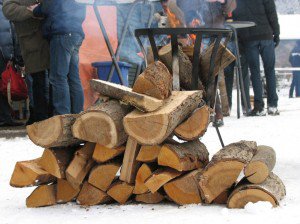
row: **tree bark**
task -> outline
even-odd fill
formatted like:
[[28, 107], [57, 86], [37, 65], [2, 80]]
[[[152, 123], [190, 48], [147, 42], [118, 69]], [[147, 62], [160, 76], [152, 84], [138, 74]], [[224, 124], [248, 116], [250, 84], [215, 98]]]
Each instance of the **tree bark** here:
[[39, 186], [27, 197], [26, 202], [26, 206], [30, 208], [42, 207], [54, 205], [56, 204], [56, 185], [41, 185], [43, 186]]
[[125, 146], [121, 146], [113, 149], [112, 148], [108, 148], [97, 143], [93, 154], [93, 158], [96, 162], [101, 163], [103, 163], [113, 159], [118, 156], [124, 153], [125, 149]]

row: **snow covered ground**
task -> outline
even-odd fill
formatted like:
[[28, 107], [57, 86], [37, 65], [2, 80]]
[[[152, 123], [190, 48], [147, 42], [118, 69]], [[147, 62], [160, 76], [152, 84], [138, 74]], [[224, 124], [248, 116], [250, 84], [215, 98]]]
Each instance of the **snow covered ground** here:
[[[36, 146], [26, 138], [0, 139], [0, 224], [12, 223], [16, 224], [20, 223], [24, 224], [47, 223], [55, 224], [62, 223], [80, 224], [85, 223], [137, 223], [141, 224], [148, 223], [209, 223], [228, 223], [232, 224], [239, 223], [274, 223], [300, 224], [300, 146], [300, 98], [288, 99], [287, 90], [280, 93], [280, 106], [281, 116], [251, 117], [242, 117], [238, 120], [234, 111], [231, 117], [225, 119], [225, 126], [220, 129], [225, 143], [226, 144], [241, 140], [254, 140], [261, 144], [272, 146], [277, 151], [277, 163], [274, 171], [281, 177], [287, 187], [287, 195], [278, 208], [273, 208], [267, 203], [248, 204], [245, 210], [229, 210], [223, 206], [209, 205], [193, 205], [180, 207], [170, 203], [155, 205], [132, 204], [123, 206], [115, 205], [96, 206], [88, 208], [82, 208], [74, 204], [70, 204], [34, 209], [28, 209], [25, 205], [25, 198], [32, 192], [33, 188], [16, 189], [9, 186], [9, 182], [14, 166], [17, 161], [32, 159], [38, 157], [42, 154], [42, 149]], [[211, 126], [202, 141], [207, 145], [211, 155], [218, 151], [221, 147], [214, 129]]]

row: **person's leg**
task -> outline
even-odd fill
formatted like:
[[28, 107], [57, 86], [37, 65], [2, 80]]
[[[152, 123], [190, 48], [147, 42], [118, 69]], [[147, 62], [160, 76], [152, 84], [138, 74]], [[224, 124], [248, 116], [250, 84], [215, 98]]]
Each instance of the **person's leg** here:
[[295, 72], [295, 85], [296, 93], [296, 97], [300, 97], [300, 72]]
[[235, 62], [233, 62], [226, 68], [225, 68], [224, 72], [226, 88], [227, 96], [230, 109], [232, 108], [232, 93], [234, 78], [234, 72]]
[[10, 107], [8, 103], [7, 97], [1, 94], [0, 95], [0, 126], [3, 125], [5, 125], [12, 122], [13, 121], [10, 111]]
[[[245, 55], [241, 55], [241, 60], [240, 58], [242, 70], [242, 80], [243, 80], [245, 96], [246, 100], [246, 104], [248, 108], [249, 111], [247, 112], [251, 111], [250, 96], [250, 78], [248, 69], [249, 69], [248, 63]], [[244, 104], [244, 100], [242, 96], [241, 95], [242, 99], [242, 107]]]
[[292, 82], [290, 87], [289, 94], [289, 98], [293, 98], [294, 92], [296, 85], [295, 86], [296, 82], [296, 76], [294, 71], [293, 73]]

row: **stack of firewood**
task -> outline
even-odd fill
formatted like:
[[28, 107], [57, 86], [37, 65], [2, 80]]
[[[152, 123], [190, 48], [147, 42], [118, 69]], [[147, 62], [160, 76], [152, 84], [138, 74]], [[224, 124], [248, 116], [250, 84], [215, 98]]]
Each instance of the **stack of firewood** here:
[[[132, 89], [119, 85], [98, 80], [91, 80], [91, 86], [102, 95], [99, 100], [91, 107], [80, 114], [61, 115], [27, 126], [28, 135], [32, 142], [45, 149], [41, 157], [33, 160], [17, 162], [10, 182], [11, 186], [18, 187], [38, 186], [26, 200], [26, 206], [31, 207], [47, 206], [74, 201], [81, 206], [89, 206], [114, 202], [122, 204], [132, 200], [145, 203], [158, 203], [164, 200], [170, 200], [180, 205], [200, 203], [226, 203], [231, 208], [243, 208], [248, 202], [269, 201], [276, 207], [285, 194], [285, 188], [281, 180], [271, 172], [275, 164], [275, 153], [273, 149], [263, 146], [257, 147], [255, 142], [243, 141], [231, 144], [222, 149], [209, 160], [209, 153], [204, 144], [200, 142], [199, 138], [204, 135], [209, 124], [211, 111], [202, 100], [202, 91], [172, 91], [172, 78], [166, 66], [160, 62], [154, 62], [139, 76]], [[239, 183], [235, 183], [244, 168], [245, 177]], [[173, 139], [174, 134], [183, 141], [179, 142]]]

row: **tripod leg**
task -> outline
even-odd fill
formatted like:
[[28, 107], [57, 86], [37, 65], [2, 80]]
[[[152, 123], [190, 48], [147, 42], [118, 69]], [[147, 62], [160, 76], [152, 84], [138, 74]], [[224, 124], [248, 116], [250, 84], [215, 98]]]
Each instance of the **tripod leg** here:
[[220, 142], [223, 149], [225, 147], [221, 134], [218, 127], [216, 125], [215, 129], [216, 127], [216, 131]]

